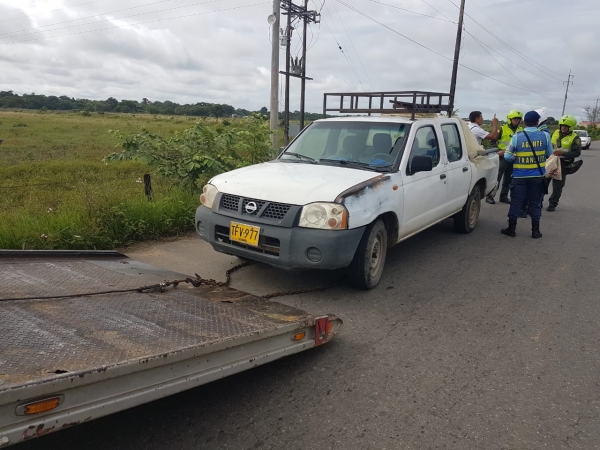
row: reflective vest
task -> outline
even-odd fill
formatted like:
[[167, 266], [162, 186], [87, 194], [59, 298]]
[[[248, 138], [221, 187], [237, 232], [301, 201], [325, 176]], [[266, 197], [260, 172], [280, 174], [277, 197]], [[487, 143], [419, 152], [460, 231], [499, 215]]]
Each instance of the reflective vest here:
[[573, 131], [569, 134], [560, 139], [560, 130], [556, 130], [552, 136], [552, 142], [555, 148], [561, 148], [566, 151], [570, 151], [574, 139], [578, 137], [577, 133]]
[[497, 145], [500, 150], [505, 150], [509, 143], [512, 137], [516, 132], [523, 131], [523, 127], [519, 125], [516, 130], [516, 131], [506, 124], [501, 127], [502, 132], [500, 140], [498, 140]]
[[[513, 150], [513, 153], [515, 157], [513, 165], [513, 178], [535, 177], [539, 177], [545, 174], [546, 155], [548, 142], [549, 138], [547, 132], [539, 131], [526, 131], [533, 145], [533, 150], [531, 147], [524, 132], [519, 132], [516, 134], [517, 144]], [[541, 169], [541, 174], [538, 164]], [[538, 162], [536, 163], [536, 157]]]

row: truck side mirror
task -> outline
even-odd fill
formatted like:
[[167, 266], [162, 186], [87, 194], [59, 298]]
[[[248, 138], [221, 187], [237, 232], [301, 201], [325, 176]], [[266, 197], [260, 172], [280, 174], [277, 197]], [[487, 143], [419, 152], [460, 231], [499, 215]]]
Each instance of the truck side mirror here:
[[415, 155], [410, 159], [409, 166], [409, 172], [411, 175], [419, 172], [428, 171], [432, 171], [433, 167], [433, 160], [431, 156], [425, 155]]

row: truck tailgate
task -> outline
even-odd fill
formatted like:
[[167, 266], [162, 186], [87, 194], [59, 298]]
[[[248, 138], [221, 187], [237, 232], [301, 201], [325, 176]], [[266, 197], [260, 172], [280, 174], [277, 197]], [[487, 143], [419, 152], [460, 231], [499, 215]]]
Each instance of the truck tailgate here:
[[[82, 294], [112, 290], [124, 290], [186, 277], [131, 260], [116, 252], [84, 254], [57, 254], [9, 252], [3, 251], [0, 255], [0, 299], [34, 297], [38, 299], [0, 300], [0, 448], [5, 438], [7, 445], [181, 391], [314, 346], [322, 342], [314, 325], [325, 319], [330, 329], [324, 332], [325, 343], [337, 332], [342, 323], [335, 315], [318, 316], [275, 302], [267, 301], [227, 287], [200, 286], [195, 288], [187, 284], [151, 292], [125, 292], [88, 296]], [[51, 395], [62, 395], [59, 406], [51, 411], [32, 416], [16, 414], [22, 404]], [[39, 298], [69, 295], [73, 297]]]

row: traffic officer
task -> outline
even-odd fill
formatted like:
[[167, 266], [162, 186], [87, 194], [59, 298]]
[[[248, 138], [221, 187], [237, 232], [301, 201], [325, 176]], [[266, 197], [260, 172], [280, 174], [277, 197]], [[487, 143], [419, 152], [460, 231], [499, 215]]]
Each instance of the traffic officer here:
[[[503, 178], [499, 201], [503, 203], [511, 204], [508, 195], [510, 186], [512, 179], [513, 165], [503, 157], [504, 151], [515, 133], [524, 129], [520, 126], [523, 115], [519, 110], [513, 108], [507, 115], [507, 123], [500, 128], [497, 141], [497, 145], [500, 150], [498, 154], [500, 158], [499, 169], [497, 181], [499, 187]], [[495, 204], [494, 196], [496, 192], [494, 189], [486, 198], [486, 203]]]
[[504, 158], [509, 162], [513, 162], [513, 178], [511, 186], [511, 201], [508, 216], [509, 220], [507, 228], [501, 230], [501, 233], [512, 237], [516, 236], [516, 226], [522, 203], [526, 199], [529, 203], [532, 228], [532, 238], [542, 238], [539, 226], [541, 215], [541, 200], [544, 190], [545, 161], [553, 152], [551, 140], [545, 132], [538, 130], [540, 115], [535, 111], [530, 111], [525, 114], [524, 119], [525, 128], [512, 137], [504, 153]]
[[[547, 125], [547, 121], [548, 117], [544, 108], [542, 108], [535, 110], [540, 116], [539, 124], [538, 126], [538, 130], [543, 131], [547, 134], [550, 139], [551, 135], [551, 132]], [[521, 211], [519, 215], [520, 218], [527, 218], [529, 213], [528, 202], [524, 201], [521, 207]], [[547, 191], [547, 187], [551, 180], [547, 178], [545, 179], [546, 187], [544, 193]], [[543, 203], [543, 195], [541, 200]]]
[[555, 149], [554, 154], [560, 157], [561, 163], [562, 180], [552, 179], [552, 194], [549, 199], [549, 205], [545, 210], [552, 212], [556, 210], [566, 181], [566, 176], [570, 170], [566, 167], [574, 163], [574, 159], [581, 156], [581, 139], [574, 130], [577, 124], [576, 118], [571, 115], [565, 115], [559, 121], [559, 128], [552, 134], [552, 143]]

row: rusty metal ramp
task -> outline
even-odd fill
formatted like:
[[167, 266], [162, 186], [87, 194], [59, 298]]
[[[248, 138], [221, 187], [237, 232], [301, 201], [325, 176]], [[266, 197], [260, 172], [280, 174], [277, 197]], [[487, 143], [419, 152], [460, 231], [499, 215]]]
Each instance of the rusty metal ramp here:
[[0, 251], [0, 393], [19, 387], [46, 382], [75, 375], [157, 358], [200, 346], [206, 347], [245, 336], [257, 336], [294, 323], [301, 324], [315, 318], [308, 313], [274, 302], [266, 301], [227, 287], [193, 287], [185, 285], [147, 292], [117, 292], [98, 295], [85, 295], [108, 291], [124, 291], [185, 276], [134, 261], [117, 252], [63, 252], [57, 253]]

